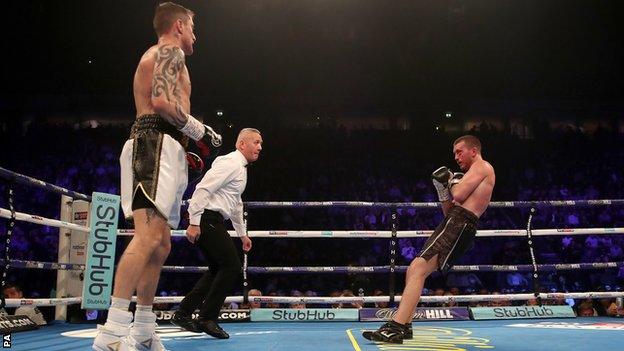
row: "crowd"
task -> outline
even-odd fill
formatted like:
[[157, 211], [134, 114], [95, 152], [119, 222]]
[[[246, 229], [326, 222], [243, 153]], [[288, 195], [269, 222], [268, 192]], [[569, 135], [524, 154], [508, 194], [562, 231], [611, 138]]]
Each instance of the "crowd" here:
[[[436, 200], [429, 174], [442, 164], [457, 169], [452, 157], [451, 144], [457, 134], [442, 131], [323, 128], [301, 129], [277, 127], [262, 128], [264, 143], [260, 161], [250, 167], [247, 189], [243, 196], [244, 201], [307, 201], [330, 200], [397, 202], [430, 202]], [[601, 129], [591, 134], [579, 131], [543, 130], [529, 138], [521, 138], [511, 133], [484, 128], [473, 130], [483, 140], [483, 157], [495, 166], [497, 177], [492, 201], [603, 199], [624, 198], [624, 153], [620, 151], [624, 135]], [[119, 153], [129, 131], [128, 125], [83, 128], [67, 125], [33, 123], [0, 130], [0, 146], [5, 150], [0, 157], [1, 167], [83, 193], [95, 191], [119, 194]], [[385, 239], [257, 239], [249, 258], [250, 266], [364, 266], [387, 265], [389, 261], [389, 241]], [[249, 211], [248, 230], [390, 230], [390, 212], [387, 208], [354, 208], [298, 209], [255, 209]], [[268, 295], [316, 294], [372, 294], [388, 290], [388, 276], [383, 274], [352, 274], [346, 275], [299, 274], [295, 275], [253, 275], [250, 283]], [[624, 235], [577, 235], [540, 237], [535, 242], [538, 263], [624, 262]], [[428, 290], [471, 294], [483, 290], [488, 293], [532, 291], [531, 274], [516, 272], [479, 273], [452, 273], [447, 276], [436, 275], [427, 284]], [[624, 227], [624, 206], [539, 208], [533, 222], [534, 228], [555, 228]], [[604, 270], [548, 272], [542, 275], [540, 286], [547, 291], [617, 290], [624, 286], [624, 267]], [[19, 222], [12, 232], [10, 255], [11, 259], [57, 261], [58, 229]], [[459, 262], [466, 264], [528, 264], [530, 260], [525, 240], [521, 238], [478, 238], [475, 247]], [[46, 191], [3, 182], [1, 188], [2, 194], [10, 185], [14, 190], [16, 210], [51, 218], [59, 218], [60, 196]], [[26, 297], [48, 296], [55, 285], [56, 276], [49, 271], [29, 270], [29, 279], [19, 270], [11, 268], [8, 279], [20, 283]], [[528, 209], [489, 209], [480, 220], [479, 229], [513, 229], [526, 227]], [[443, 217], [438, 209], [398, 208], [398, 230], [432, 230]], [[202, 254], [183, 238], [174, 238], [173, 251], [165, 265], [203, 265]], [[166, 295], [187, 293], [182, 287], [190, 287], [197, 276], [193, 274], [164, 273], [158, 290]], [[418, 253], [426, 238], [401, 238], [398, 265], [407, 265]], [[233, 140], [226, 139], [223, 154], [233, 148]], [[0, 233], [6, 233], [6, 220], [1, 220]], [[122, 252], [124, 238], [119, 240], [117, 252]], [[7, 199], [3, 196], [0, 207], [7, 208]], [[397, 289], [402, 286], [402, 277], [397, 278]], [[195, 184], [189, 184], [188, 198]]]

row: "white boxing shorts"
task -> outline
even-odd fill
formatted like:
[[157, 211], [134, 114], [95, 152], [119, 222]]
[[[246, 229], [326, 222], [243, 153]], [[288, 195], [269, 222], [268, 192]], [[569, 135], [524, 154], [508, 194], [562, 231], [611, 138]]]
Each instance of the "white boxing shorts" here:
[[155, 115], [138, 117], [133, 128], [131, 139], [127, 140], [123, 147], [120, 158], [121, 174], [121, 205], [126, 219], [133, 219], [133, 210], [143, 208], [155, 208], [167, 221], [171, 228], [175, 229], [179, 226], [182, 197], [186, 189], [188, 182], [186, 154], [183, 146], [168, 133], [148, 122], [158, 121], [157, 125], [162, 125], [162, 117]]

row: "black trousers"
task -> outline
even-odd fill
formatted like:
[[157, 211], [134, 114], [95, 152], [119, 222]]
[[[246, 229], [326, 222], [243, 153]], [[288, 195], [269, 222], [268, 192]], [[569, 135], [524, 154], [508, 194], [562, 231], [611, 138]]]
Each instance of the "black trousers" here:
[[191, 314], [199, 307], [199, 318], [217, 321], [220, 310], [226, 298], [242, 275], [242, 268], [239, 256], [231, 238], [224, 225], [223, 218], [218, 212], [205, 210], [200, 221], [201, 234], [196, 243], [207, 262], [209, 269], [200, 279], [182, 301], [180, 307], [180, 313]]

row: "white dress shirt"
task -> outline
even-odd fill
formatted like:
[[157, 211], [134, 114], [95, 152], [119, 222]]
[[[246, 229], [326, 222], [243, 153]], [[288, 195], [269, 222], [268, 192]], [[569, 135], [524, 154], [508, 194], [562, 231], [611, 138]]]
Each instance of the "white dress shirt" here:
[[246, 236], [246, 229], [243, 220], [243, 204], [241, 196], [245, 189], [247, 181], [247, 160], [240, 151], [236, 150], [228, 154], [217, 157], [210, 168], [196, 187], [189, 204], [188, 212], [191, 225], [200, 225], [201, 215], [205, 209], [218, 212], [222, 215], [224, 219], [230, 219], [238, 237]]

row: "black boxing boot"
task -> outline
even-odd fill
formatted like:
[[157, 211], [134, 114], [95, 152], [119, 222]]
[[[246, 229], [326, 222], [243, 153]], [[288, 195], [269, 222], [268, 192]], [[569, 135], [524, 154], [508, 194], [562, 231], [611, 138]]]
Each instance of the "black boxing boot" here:
[[373, 331], [367, 330], [362, 333], [363, 337], [369, 340], [374, 341], [390, 343], [402, 344], [404, 339], [406, 338], [406, 334], [408, 327], [404, 324], [398, 323], [392, 320], [382, 325], [378, 330]]

